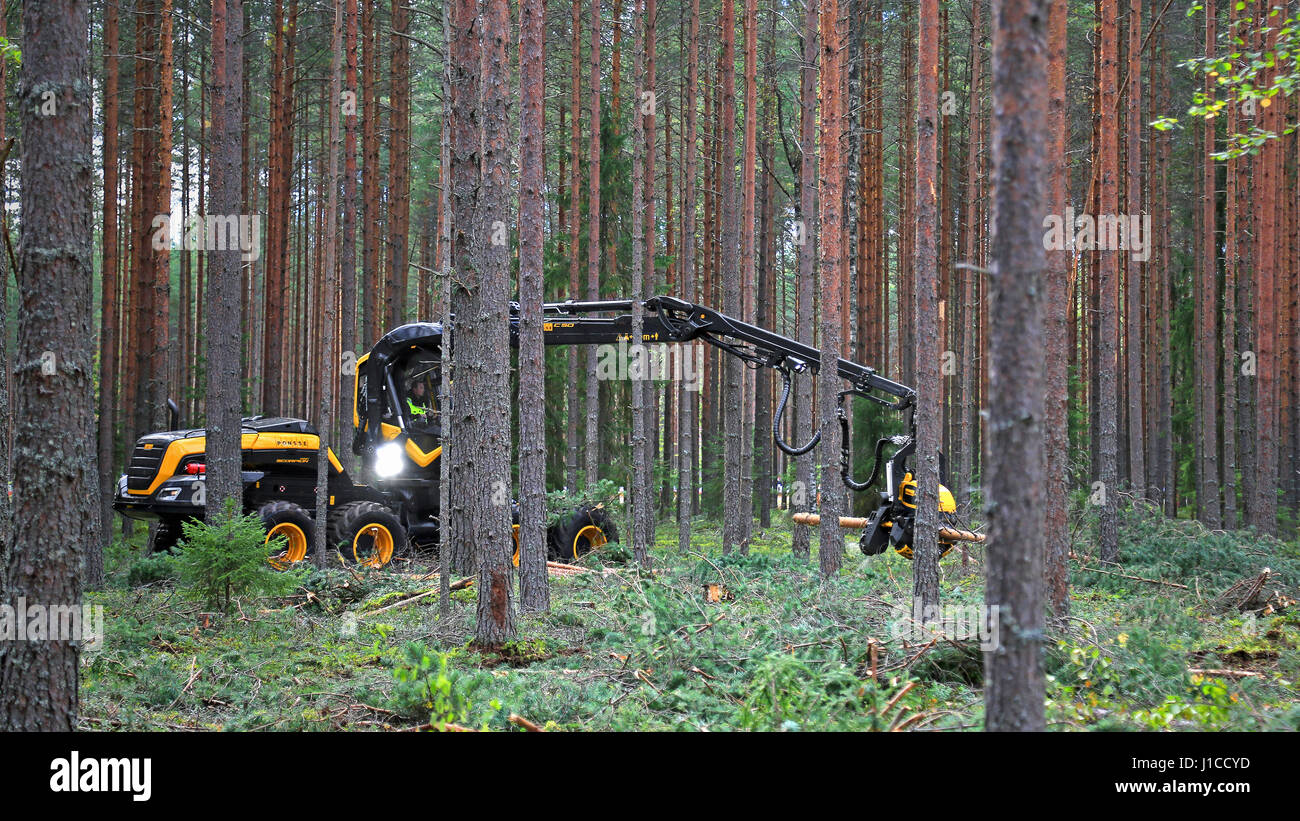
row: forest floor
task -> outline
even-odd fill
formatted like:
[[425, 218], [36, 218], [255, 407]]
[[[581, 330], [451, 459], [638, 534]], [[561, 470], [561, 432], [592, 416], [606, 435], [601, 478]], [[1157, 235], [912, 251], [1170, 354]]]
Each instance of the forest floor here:
[[[82, 656], [81, 730], [403, 730], [450, 724], [473, 729], [518, 730], [525, 722], [555, 730], [968, 730], [982, 727], [980, 611], [983, 593], [981, 549], [964, 561], [955, 549], [942, 561], [946, 635], [926, 635], [910, 621], [911, 565], [895, 553], [865, 558], [851, 539], [841, 576], [823, 583], [812, 562], [791, 556], [789, 525], [758, 531], [749, 556], [721, 556], [717, 525], [698, 520], [692, 554], [677, 553], [675, 527], [661, 523], [652, 574], [638, 572], [618, 545], [583, 560], [595, 573], [551, 579], [552, 610], [519, 618], [519, 641], [491, 655], [472, 649], [475, 590], [456, 591], [449, 615], [440, 618], [437, 593], [398, 607], [391, 606], [437, 585], [428, 562], [397, 562], [387, 571], [314, 570], [292, 597], [239, 601], [229, 614], [209, 617], [155, 561], [141, 558], [139, 545], [121, 547], [111, 556], [108, 590], [87, 597], [105, 608], [105, 645]], [[1096, 573], [1087, 540], [1077, 537], [1071, 577], [1071, 616], [1064, 630], [1051, 631], [1045, 647], [1049, 726], [1054, 729], [1300, 729], [1300, 604], [1300, 547], [1242, 532], [1210, 533], [1193, 521], [1169, 520], [1129, 507], [1121, 522], [1121, 564]], [[1272, 572], [1254, 596], [1249, 589], [1266, 567]]]

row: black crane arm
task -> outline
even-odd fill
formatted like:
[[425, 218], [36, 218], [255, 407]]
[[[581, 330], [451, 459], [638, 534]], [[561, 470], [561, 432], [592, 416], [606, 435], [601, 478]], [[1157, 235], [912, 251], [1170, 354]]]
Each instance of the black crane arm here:
[[[758, 326], [736, 319], [711, 308], [662, 294], [643, 301], [642, 343], [684, 343], [700, 339], [744, 361], [750, 367], [768, 367], [780, 372], [783, 383], [782, 395], [774, 414], [772, 433], [777, 446], [791, 456], [803, 455], [815, 448], [822, 438], [820, 429], [802, 446], [790, 445], [781, 436], [781, 422], [791, 391], [793, 377], [800, 374], [815, 375], [823, 368], [821, 350]], [[883, 445], [891, 443], [899, 447], [894, 456], [900, 466], [914, 445], [914, 435], [882, 439], [875, 448], [875, 467], [866, 483], [855, 481], [851, 475], [852, 458], [846, 397], [858, 396], [900, 412], [914, 407], [916, 395], [912, 388], [889, 379], [867, 366], [841, 357], [837, 359], [836, 374], [849, 384], [839, 392], [836, 414], [841, 427], [841, 476], [847, 486], [860, 492], [869, 488], [881, 474]], [[631, 300], [569, 301], [543, 305], [544, 340], [547, 345], [570, 344], [605, 344], [631, 340], [635, 302]], [[517, 344], [519, 306], [511, 305], [512, 344]]]
[[[753, 367], [770, 367], [785, 373], [816, 375], [821, 370], [823, 357], [818, 349], [758, 326], [741, 321], [708, 307], [661, 294], [645, 300], [642, 337], [643, 343], [680, 343], [700, 339], [744, 360]], [[629, 340], [632, 329], [633, 300], [571, 301], [543, 305], [546, 344], [601, 344]], [[916, 396], [913, 389], [882, 376], [873, 368], [842, 358], [837, 358], [837, 375], [849, 383], [848, 393], [866, 398], [896, 410], [902, 410], [911, 406]], [[518, 306], [511, 305], [512, 342], [518, 336]]]

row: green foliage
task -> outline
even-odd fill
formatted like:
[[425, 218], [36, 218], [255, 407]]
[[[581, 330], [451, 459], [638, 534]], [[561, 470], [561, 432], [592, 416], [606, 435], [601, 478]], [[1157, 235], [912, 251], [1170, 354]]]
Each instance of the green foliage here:
[[[1268, 141], [1294, 133], [1295, 122], [1286, 122], [1280, 134], [1257, 126], [1255, 119], [1261, 111], [1295, 94], [1300, 87], [1300, 14], [1287, 14], [1283, 4], [1265, 10], [1263, 18], [1253, 17], [1245, 0], [1235, 0], [1236, 23], [1220, 26], [1216, 54], [1188, 58], [1180, 64], [1201, 80], [1214, 83], [1214, 93], [1210, 96], [1198, 82], [1187, 114], [1198, 119], [1211, 119], [1225, 115], [1227, 106], [1237, 106], [1244, 116], [1238, 122], [1250, 125], [1248, 130], [1225, 135], [1224, 149], [1213, 157], [1220, 161], [1246, 154], [1254, 154]], [[1276, 46], [1257, 50], [1251, 47], [1259, 34], [1276, 31]], [[1157, 130], [1168, 131], [1179, 124], [1178, 117], [1162, 116], [1151, 123]], [[1200, 2], [1189, 5], [1187, 16], [1203, 15], [1206, 7]]]
[[[467, 694], [482, 683], [482, 674], [464, 673], [453, 668], [449, 663], [454, 653], [431, 651], [420, 642], [409, 642], [402, 649], [402, 656], [392, 671], [398, 684], [390, 700], [393, 709], [404, 715], [413, 716], [427, 715], [434, 728], [442, 729], [448, 724], [469, 724], [474, 707]], [[499, 703], [490, 704], [492, 713], [499, 711]], [[486, 729], [488, 720], [484, 718], [481, 726]]]
[[[551, 580], [552, 611], [520, 615], [520, 639], [493, 653], [470, 647], [477, 602], [474, 588], [455, 593], [445, 615], [434, 596], [372, 617], [372, 609], [429, 588], [428, 566], [408, 572], [311, 572], [300, 583], [310, 594], [278, 608], [241, 608], [246, 618], [224, 620], [220, 630], [197, 628], [192, 608], [178, 607], [169, 581], [130, 591], [119, 583], [93, 596], [107, 608], [105, 648], [83, 666], [83, 724], [94, 729], [396, 729], [450, 724], [512, 732], [511, 712], [555, 730], [800, 730], [975, 729], [982, 726], [982, 655], [971, 641], [905, 642], [894, 629], [911, 600], [911, 563], [892, 553], [866, 559], [852, 552], [844, 572], [830, 583], [790, 552], [790, 527], [756, 528], [750, 554], [721, 556], [718, 523], [698, 518], [689, 554], [677, 553], [675, 528], [660, 527], [653, 575], [626, 569]], [[1186, 590], [1073, 567], [1070, 626], [1052, 631], [1044, 650], [1049, 726], [1059, 729], [1186, 730], [1300, 729], [1294, 682], [1300, 678], [1300, 616], [1287, 612], [1265, 618], [1207, 607], [1217, 593], [1266, 564], [1276, 570], [1279, 588], [1295, 595], [1297, 548], [1247, 533], [1211, 534], [1193, 522], [1165, 520], [1143, 506], [1125, 505], [1120, 518], [1122, 573], [1189, 586]], [[961, 606], [982, 604], [981, 554], [975, 551], [966, 576], [956, 555], [944, 560], [942, 601]], [[1192, 671], [1247, 668], [1257, 675], [1232, 680]], [[705, 597], [710, 583], [726, 589], [721, 602]], [[1080, 540], [1074, 551], [1084, 557], [1096, 549]]]
[[137, 587], [160, 581], [176, 579], [178, 574], [174, 553], [168, 552], [163, 552], [140, 556], [133, 560], [127, 568], [127, 584], [131, 587]]
[[300, 570], [276, 572], [267, 561], [269, 555], [283, 548], [274, 542], [268, 547], [260, 518], [255, 515], [238, 516], [233, 510], [215, 524], [193, 521], [184, 522], [182, 548], [173, 559], [181, 581], [190, 596], [201, 601], [207, 606], [228, 612], [233, 598], [249, 595], [284, 595], [298, 586], [305, 574]]

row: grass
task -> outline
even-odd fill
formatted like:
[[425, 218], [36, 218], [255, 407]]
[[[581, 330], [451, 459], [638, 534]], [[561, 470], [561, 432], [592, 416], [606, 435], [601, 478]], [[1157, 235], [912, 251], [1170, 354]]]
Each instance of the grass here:
[[[618, 546], [585, 560], [598, 573], [552, 580], [552, 611], [519, 617], [519, 641], [489, 655], [472, 649], [474, 590], [455, 592], [448, 615], [440, 616], [436, 594], [406, 606], [375, 612], [434, 585], [427, 562], [405, 562], [390, 570], [312, 572], [298, 590], [285, 597], [237, 600], [228, 615], [208, 614], [181, 593], [173, 576], [130, 544], [110, 558], [110, 589], [91, 598], [105, 607], [105, 648], [83, 657], [81, 727], [105, 730], [379, 730], [454, 725], [477, 729], [511, 730], [511, 714], [556, 730], [970, 730], [982, 727], [982, 658], [977, 639], [916, 636], [904, 629], [911, 598], [911, 563], [894, 554], [864, 558], [850, 540], [843, 573], [825, 582], [811, 563], [792, 557], [788, 524], [758, 531], [749, 556], [720, 556], [718, 525], [699, 519], [690, 554], [678, 554], [674, 527], [661, 525], [652, 574], [635, 569]], [[1108, 568], [1149, 582], [1094, 572], [1073, 562], [1071, 619], [1045, 642], [1049, 726], [1055, 729], [1300, 729], [1300, 608], [1249, 615], [1215, 602], [1218, 594], [1268, 565], [1275, 574], [1269, 586], [1295, 599], [1300, 579], [1300, 551], [1294, 546], [1244, 533], [1218, 534], [1129, 507], [1122, 520], [1121, 568]], [[955, 551], [943, 560], [943, 601], [958, 608], [982, 604], [982, 561], [977, 549], [965, 565]], [[1092, 547], [1080, 536], [1074, 551], [1086, 558]], [[1203, 675], [1192, 670], [1230, 670], [1233, 674]]]

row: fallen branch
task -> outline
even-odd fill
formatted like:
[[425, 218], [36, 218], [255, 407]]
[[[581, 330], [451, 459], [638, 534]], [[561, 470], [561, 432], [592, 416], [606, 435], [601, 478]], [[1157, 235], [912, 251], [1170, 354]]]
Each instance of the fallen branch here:
[[1227, 669], [1213, 669], [1191, 668], [1187, 671], [1194, 675], [1210, 676], [1215, 677], [1240, 678], [1257, 677], [1261, 675], [1259, 672]]
[[509, 722], [524, 729], [529, 732], [546, 732], [543, 728], [535, 723], [515, 713], [511, 713], [508, 719]]
[[[373, 610], [358, 614], [357, 618], [362, 619], [397, 608], [403, 607], [439, 592], [439, 588], [435, 587], [389, 605]], [[473, 584], [474, 579], [471, 575], [450, 585], [450, 591], [455, 591], [467, 588]]]

